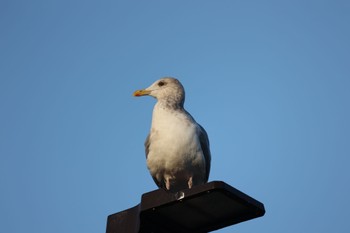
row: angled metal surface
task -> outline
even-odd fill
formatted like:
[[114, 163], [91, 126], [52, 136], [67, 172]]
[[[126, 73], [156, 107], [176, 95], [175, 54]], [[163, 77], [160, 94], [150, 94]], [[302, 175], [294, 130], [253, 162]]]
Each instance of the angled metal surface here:
[[[191, 189], [187, 189], [174, 194], [161, 189], [143, 194], [141, 199], [141, 203], [135, 207], [109, 216], [107, 226], [107, 233], [151, 233], [194, 232], [208, 232], [262, 216], [266, 213], [263, 204], [238, 190], [221, 181], [214, 181], [205, 184], [196, 186]], [[127, 229], [123, 226], [130, 226], [130, 230]]]

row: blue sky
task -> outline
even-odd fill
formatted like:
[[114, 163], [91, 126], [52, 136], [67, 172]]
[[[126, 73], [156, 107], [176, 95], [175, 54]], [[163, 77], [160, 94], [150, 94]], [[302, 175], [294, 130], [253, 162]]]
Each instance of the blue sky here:
[[146, 168], [143, 142], [149, 130], [154, 99], [131, 97], [134, 90], [146, 87], [162, 76], [174, 76], [181, 80], [186, 90], [186, 108], [207, 131], [210, 137], [212, 160], [211, 180], [222, 180], [264, 203], [267, 212], [264, 217], [223, 229], [217, 232], [320, 232], [349, 232], [350, 162], [350, 111], [349, 107], [350, 89], [350, 5], [348, 1], [235, 1], [82, 1], [74, 0], [30, 1], [2, 0], [0, 4], [0, 209], [0, 232], [12, 233], [25, 232], [42, 233], [105, 232], [107, 216], [138, 204], [143, 193], [157, 189]]

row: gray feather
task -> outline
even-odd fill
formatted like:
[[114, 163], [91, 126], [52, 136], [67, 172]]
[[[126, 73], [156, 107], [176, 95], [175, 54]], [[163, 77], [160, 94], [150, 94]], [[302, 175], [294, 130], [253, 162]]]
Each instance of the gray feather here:
[[211, 155], [210, 150], [209, 139], [207, 133], [203, 127], [197, 123], [200, 129], [200, 131], [199, 138], [201, 147], [205, 158], [206, 166], [206, 181], [208, 181], [210, 171], [211, 163]]

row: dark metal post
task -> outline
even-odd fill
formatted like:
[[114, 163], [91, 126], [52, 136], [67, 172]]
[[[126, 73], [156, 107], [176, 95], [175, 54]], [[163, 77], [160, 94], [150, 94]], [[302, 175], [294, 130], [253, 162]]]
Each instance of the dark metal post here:
[[174, 194], [161, 189], [143, 194], [141, 199], [141, 203], [134, 207], [108, 216], [106, 233], [176, 233], [180, 232], [185, 233], [191, 233], [195, 232], [200, 233], [208, 232], [255, 218], [263, 216], [265, 213], [264, 205], [258, 201], [252, 198], [238, 190], [221, 181], [215, 181], [196, 186], [191, 189], [184, 190]]

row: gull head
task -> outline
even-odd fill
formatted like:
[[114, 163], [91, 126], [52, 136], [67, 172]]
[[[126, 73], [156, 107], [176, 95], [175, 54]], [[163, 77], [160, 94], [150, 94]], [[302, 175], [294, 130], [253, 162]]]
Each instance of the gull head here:
[[177, 79], [170, 77], [166, 77], [158, 80], [152, 84], [152, 85], [145, 89], [138, 90], [133, 93], [133, 95], [137, 97], [142, 96], [151, 96], [155, 98], [160, 102], [166, 102], [167, 104], [184, 107], [183, 106], [185, 98], [185, 93], [184, 89], [182, 85]]

